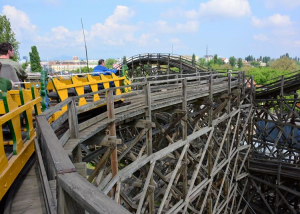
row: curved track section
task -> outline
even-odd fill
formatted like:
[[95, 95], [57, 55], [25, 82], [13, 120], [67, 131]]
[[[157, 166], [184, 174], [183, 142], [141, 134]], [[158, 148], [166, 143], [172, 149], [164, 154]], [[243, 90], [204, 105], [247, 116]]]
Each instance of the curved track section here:
[[127, 59], [126, 63], [129, 69], [128, 73], [128, 77], [152, 76], [157, 75], [180, 74], [178, 75], [204, 72], [210, 72], [209, 68], [202, 66], [197, 62], [193, 63], [191, 59], [180, 55], [167, 54], [161, 53], [147, 53], [145, 54], [141, 54], [133, 56]]

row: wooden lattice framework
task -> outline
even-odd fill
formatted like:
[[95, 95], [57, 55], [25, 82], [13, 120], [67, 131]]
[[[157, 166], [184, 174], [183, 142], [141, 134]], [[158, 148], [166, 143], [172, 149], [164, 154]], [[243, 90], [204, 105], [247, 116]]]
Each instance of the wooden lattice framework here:
[[[249, 168], [250, 172], [249, 181], [249, 187], [247, 193], [247, 201], [250, 202], [246, 206], [251, 213], [300, 213], [300, 171], [299, 167], [300, 131], [299, 102], [297, 91], [299, 88], [299, 76], [298, 74], [288, 78], [283, 77], [277, 81], [264, 87], [263, 90], [258, 90], [255, 102], [255, 111], [253, 123], [253, 133], [252, 150], [249, 160]], [[252, 207], [250, 210], [248, 205]]]
[[[78, 114], [89, 109], [94, 109], [97, 103], [90, 103], [83, 107], [75, 107], [81, 96], [92, 96], [95, 92], [85, 95], [69, 98], [38, 117], [38, 139], [44, 159], [47, 176], [50, 181], [56, 180], [58, 186], [57, 205], [57, 211], [82, 213], [86, 210], [91, 213], [104, 212], [107, 208], [112, 213], [126, 212], [125, 207], [129, 212], [140, 213], [180, 213], [184, 212], [215, 213], [234, 213], [244, 209], [246, 189], [248, 185], [248, 173], [246, 163], [251, 145], [250, 133], [253, 115], [252, 103], [253, 81], [247, 80], [244, 74], [240, 72], [233, 75], [231, 73], [200, 75], [184, 78], [161, 78], [155, 77], [157, 81], [148, 81], [146, 77], [140, 82], [131, 84], [133, 89], [132, 93], [113, 96], [113, 89], [104, 90], [96, 93], [106, 92], [106, 98], [101, 101], [107, 104], [107, 112], [95, 116], [84, 122], [78, 123]], [[67, 105], [69, 110], [51, 126], [46, 121], [53, 113]], [[68, 121], [69, 128], [63, 135], [57, 136], [53, 133]], [[128, 102], [128, 105], [117, 108], [114, 107], [114, 101], [124, 99], [124, 103]], [[94, 168], [87, 170], [86, 163], [94, 164]], [[107, 195], [113, 200], [109, 201]], [[89, 178], [85, 179], [81, 175]]]

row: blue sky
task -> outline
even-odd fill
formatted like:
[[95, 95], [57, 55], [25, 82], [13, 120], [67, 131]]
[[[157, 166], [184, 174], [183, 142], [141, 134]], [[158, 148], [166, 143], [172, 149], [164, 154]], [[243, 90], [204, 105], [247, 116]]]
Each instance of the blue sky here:
[[121, 1], [87, 0], [83, 1], [59, 0], [1, 0], [0, 7], [0, 13], [7, 16], [10, 20], [17, 39], [21, 43], [19, 48], [20, 56], [28, 56], [32, 45], [36, 45], [40, 54], [41, 59], [51, 59], [63, 56], [74, 56], [85, 57], [84, 41], [81, 26], [81, 18], [82, 18], [85, 30], [89, 59], [129, 57], [140, 53], [172, 53], [172, 46], [174, 54], [187, 55], [195, 54], [201, 57], [205, 54], [207, 44], [209, 55], [217, 54], [222, 57], [244, 57], [250, 55], [257, 57], [261, 55], [276, 58], [286, 53], [300, 57], [300, 0], [153, 0], [131, 0]]

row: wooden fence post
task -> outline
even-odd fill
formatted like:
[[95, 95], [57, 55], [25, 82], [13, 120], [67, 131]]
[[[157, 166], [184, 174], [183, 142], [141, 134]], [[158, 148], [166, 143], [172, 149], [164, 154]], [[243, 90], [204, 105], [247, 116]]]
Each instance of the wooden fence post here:
[[[209, 127], [213, 126], [212, 125], [212, 120], [213, 114], [212, 116], [213, 110], [213, 76], [211, 72], [209, 80], [209, 105], [210, 105], [208, 113], [209, 119]], [[212, 145], [213, 142], [211, 137], [210, 142], [208, 148], [208, 176], [210, 179], [212, 172], [212, 168], [214, 164], [213, 165], [212, 158], [212, 154], [213, 150]], [[212, 203], [211, 190], [209, 190], [207, 201], [207, 213], [210, 214], [212, 213]]]
[[57, 205], [57, 213], [62, 214], [74, 214], [72, 213], [81, 214], [85, 214], [85, 210], [66, 192], [61, 186], [58, 186], [58, 190]]
[[70, 134], [70, 138], [74, 138], [74, 139], [78, 137], [79, 132], [78, 123], [77, 112], [74, 100], [71, 100], [68, 104], [68, 116], [69, 126]]
[[[145, 103], [147, 107], [146, 114], [145, 112], [146, 118], [146, 120], [151, 122], [152, 120], [151, 100], [151, 91], [150, 82], [146, 81], [145, 88]], [[146, 138], [147, 154], [148, 156], [152, 155], [152, 127], [149, 127], [149, 128], [146, 134]], [[149, 202], [149, 213], [153, 214], [155, 213], [154, 200], [154, 191], [153, 191], [149, 194], [148, 198]], [[150, 184], [153, 185], [154, 185], [153, 174], [152, 174], [150, 178]], [[150, 171], [147, 173], [151, 173]]]
[[[185, 115], [183, 116], [182, 121], [183, 130], [182, 131], [182, 139], [184, 142], [187, 138], [187, 123], [188, 115], [187, 117], [188, 112], [187, 105], [187, 80], [185, 77], [182, 81], [182, 109]], [[186, 151], [184, 155], [184, 159], [183, 178], [183, 194], [184, 200], [187, 196], [188, 188], [188, 179], [187, 175], [188, 175], [187, 169], [187, 165], [188, 161], [187, 152]]]
[[[107, 95], [107, 110], [108, 118], [114, 120], [110, 123], [109, 128], [109, 135], [112, 136], [116, 136], [116, 132], [115, 121], [114, 122], [115, 117], [114, 104], [114, 99], [113, 90], [109, 89]], [[117, 151], [117, 147], [115, 147], [110, 156], [111, 160], [112, 175], [112, 179], [118, 172], [118, 166]], [[113, 195], [115, 195], [115, 188], [113, 188]], [[119, 203], [119, 200], [118, 201]]]
[[[69, 125], [70, 137], [71, 139], [75, 139], [78, 138], [79, 132], [78, 119], [77, 115], [77, 111], [75, 103], [75, 102], [72, 98], [71, 102], [68, 103], [68, 119]], [[74, 156], [74, 160], [73, 161], [78, 163], [81, 162], [82, 162], [82, 158], [81, 147], [79, 143], [76, 148], [75, 148], [73, 152]]]

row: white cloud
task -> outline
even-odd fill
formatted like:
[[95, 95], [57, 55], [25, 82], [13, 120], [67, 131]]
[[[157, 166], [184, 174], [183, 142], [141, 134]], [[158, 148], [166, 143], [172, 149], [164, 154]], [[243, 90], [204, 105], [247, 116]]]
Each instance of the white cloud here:
[[154, 37], [153, 39], [154, 35], [153, 33], [145, 33], [143, 34], [142, 34], [138, 40], [138, 44], [141, 46], [146, 46], [155, 44], [159, 44], [160, 43], [159, 39], [155, 38]]
[[199, 15], [203, 17], [207, 17], [213, 19], [220, 17], [237, 18], [246, 16], [251, 15], [251, 9], [248, 0], [211, 0], [203, 4], [202, 2], [200, 5], [199, 12]]
[[161, 14], [162, 17], [172, 19], [180, 17], [184, 17], [188, 19], [195, 19], [199, 18], [199, 14], [198, 11], [194, 10], [195, 9], [187, 11], [186, 11], [180, 8], [173, 8], [175, 9], [170, 9]]
[[298, 6], [300, 6], [300, 0], [265, 0], [266, 6], [269, 8], [279, 7], [294, 8]]
[[[81, 30], [73, 31], [64, 26], [53, 27], [50, 32], [46, 33], [43, 35], [39, 34], [36, 26], [32, 24], [28, 15], [24, 12], [12, 6], [7, 5], [3, 7], [3, 14], [7, 16], [10, 20], [12, 28], [16, 34], [18, 40], [22, 43], [22, 40], [26, 39], [29, 41], [33, 41], [41, 47], [49, 47], [53, 48], [62, 47], [81, 47], [84, 41], [82, 32]], [[133, 42], [137, 39], [134, 37], [134, 33], [137, 29], [137, 26], [127, 24], [130, 18], [134, 16], [134, 12], [125, 6], [117, 5], [113, 14], [106, 19], [104, 23], [97, 23], [91, 26], [91, 31], [85, 31], [85, 35], [88, 43], [93, 45], [101, 43], [111, 46], [123, 45], [127, 42]], [[55, 0], [48, 0], [51, 2], [55, 2]]]
[[197, 31], [199, 27], [199, 22], [197, 21], [187, 21], [187, 22], [183, 24], [181, 23], [177, 23], [174, 25], [170, 25], [168, 22], [160, 20], [160, 21], [157, 22], [156, 25], [159, 33], [192, 33]]
[[253, 16], [252, 19], [252, 25], [256, 27], [286, 27], [292, 25], [292, 23], [289, 16], [285, 15], [282, 15], [278, 13], [263, 19], [259, 19]]
[[103, 24], [102, 23], [98, 23], [94, 25], [92, 25], [90, 34], [89, 39], [92, 40], [96, 38], [98, 38], [102, 39], [105, 44], [112, 45], [122, 45], [127, 41], [133, 41], [134, 39], [133, 32], [137, 31], [137, 26], [133, 25], [126, 24], [126, 23], [130, 18], [134, 16], [134, 11], [131, 10], [127, 7], [118, 5], [115, 10], [113, 14], [107, 18]]
[[254, 40], [261, 41], [267, 41], [268, 40], [267, 36], [266, 36], [263, 34], [257, 34], [259, 35], [255, 35], [253, 36]]
[[2, 14], [6, 15], [7, 17], [10, 21], [12, 29], [15, 33], [18, 40], [22, 40], [24, 38], [28, 37], [28, 35], [32, 35], [36, 33], [37, 31], [37, 27], [31, 23], [29, 18], [27, 14], [24, 12], [15, 8], [14, 6], [6, 5], [4, 5], [2, 10]]
[[300, 40], [294, 42], [296, 46], [300, 46]]

